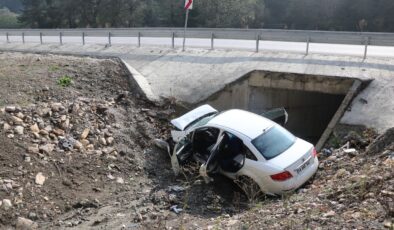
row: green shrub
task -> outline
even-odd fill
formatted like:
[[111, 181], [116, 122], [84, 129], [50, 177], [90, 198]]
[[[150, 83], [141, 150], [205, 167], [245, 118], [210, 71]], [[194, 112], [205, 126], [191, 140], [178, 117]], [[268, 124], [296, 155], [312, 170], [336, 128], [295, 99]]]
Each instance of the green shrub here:
[[0, 28], [20, 28], [22, 25], [19, 23], [18, 18], [18, 14], [11, 12], [6, 8], [0, 8]]
[[63, 87], [69, 87], [72, 83], [72, 78], [66, 75], [64, 76], [57, 80], [59, 81], [57, 81], [58, 85], [59, 85]]

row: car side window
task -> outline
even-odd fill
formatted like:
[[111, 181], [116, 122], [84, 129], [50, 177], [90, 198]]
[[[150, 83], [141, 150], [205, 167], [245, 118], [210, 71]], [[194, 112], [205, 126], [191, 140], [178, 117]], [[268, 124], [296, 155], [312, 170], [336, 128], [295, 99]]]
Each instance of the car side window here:
[[228, 132], [225, 132], [227, 139], [226, 141], [225, 139], [225, 144], [224, 148], [227, 149], [227, 152], [231, 152], [240, 153], [246, 156], [246, 158], [250, 159], [251, 160], [257, 161], [257, 158], [243, 142], [242, 140], [235, 135]]
[[247, 159], [255, 161], [259, 161], [258, 160], [256, 157], [247, 146], [244, 146], [246, 150], [245, 153]]

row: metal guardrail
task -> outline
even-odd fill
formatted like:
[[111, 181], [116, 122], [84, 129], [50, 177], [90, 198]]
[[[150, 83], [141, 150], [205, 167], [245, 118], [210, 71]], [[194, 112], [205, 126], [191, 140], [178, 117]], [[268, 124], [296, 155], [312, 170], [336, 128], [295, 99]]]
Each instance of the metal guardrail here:
[[[259, 29], [235, 29], [189, 28], [186, 33], [187, 38], [211, 39], [211, 48], [214, 49], [214, 39], [256, 40], [256, 52], [259, 52], [259, 42], [264, 40], [271, 41], [294, 42], [302, 42], [306, 43], [306, 54], [308, 54], [310, 43], [344, 44], [349, 45], [361, 45], [365, 46], [364, 54], [364, 58], [366, 58], [369, 45], [378, 46], [394, 46], [394, 33], [347, 32], [321, 31], [287, 30]], [[59, 36], [59, 43], [63, 45], [63, 37], [70, 37], [81, 36], [82, 43], [85, 44], [85, 37], [107, 37], [109, 46], [111, 43], [111, 37], [138, 37], [138, 46], [141, 46], [141, 37], [166, 37], [171, 38], [173, 49], [175, 46], [175, 38], [180, 38], [184, 36], [183, 28], [125, 28], [123, 29], [0, 29], [0, 36], [6, 36], [8, 42], [10, 42], [9, 36], [21, 36], [24, 43], [25, 41], [25, 36], [39, 36], [42, 44], [44, 36]]]

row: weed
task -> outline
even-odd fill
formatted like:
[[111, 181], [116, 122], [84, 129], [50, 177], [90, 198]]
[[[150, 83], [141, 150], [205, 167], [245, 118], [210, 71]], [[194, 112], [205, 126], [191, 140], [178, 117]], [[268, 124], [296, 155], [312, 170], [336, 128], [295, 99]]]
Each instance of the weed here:
[[52, 65], [48, 67], [48, 71], [51, 72], [55, 72], [59, 70], [60, 69], [59, 66], [53, 65]]
[[255, 205], [264, 197], [264, 193], [261, 190], [258, 184], [252, 179], [246, 176], [243, 176], [239, 177], [234, 181], [236, 185], [238, 185], [247, 197], [249, 204], [250, 205], [254, 206]]
[[72, 83], [72, 78], [66, 75], [64, 76], [57, 80], [59, 81], [57, 81], [58, 85], [59, 85], [63, 87], [69, 87]]

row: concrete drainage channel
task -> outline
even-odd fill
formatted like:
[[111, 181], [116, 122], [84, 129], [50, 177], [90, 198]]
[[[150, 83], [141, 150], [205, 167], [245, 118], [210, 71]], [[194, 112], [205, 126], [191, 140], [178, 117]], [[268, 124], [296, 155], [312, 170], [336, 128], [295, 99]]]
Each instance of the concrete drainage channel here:
[[260, 114], [265, 111], [273, 108], [284, 107], [288, 111], [289, 120], [285, 127], [296, 135], [315, 144], [317, 149], [320, 150], [331, 134], [333, 129], [338, 123], [345, 112], [348, 108], [353, 98], [364, 88], [371, 82], [353, 78], [335, 77], [296, 74], [261, 71], [252, 71], [236, 81], [226, 86], [225, 88], [211, 96], [202, 103], [207, 103], [222, 111], [233, 108], [243, 109]]

